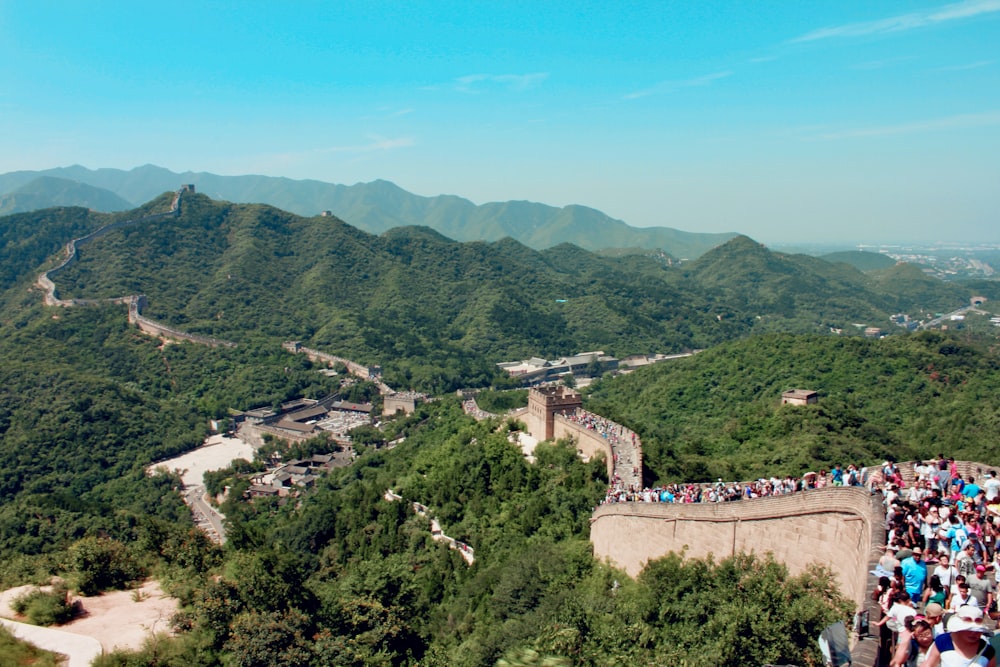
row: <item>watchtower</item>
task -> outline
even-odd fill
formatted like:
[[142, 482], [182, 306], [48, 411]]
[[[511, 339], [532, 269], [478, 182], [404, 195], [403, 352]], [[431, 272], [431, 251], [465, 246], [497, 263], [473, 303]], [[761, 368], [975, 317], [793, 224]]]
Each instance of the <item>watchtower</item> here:
[[812, 390], [800, 389], [793, 389], [782, 393], [781, 404], [806, 405], [818, 403], [818, 392]]
[[539, 441], [552, 439], [554, 435], [554, 414], [570, 414], [582, 407], [582, 398], [579, 392], [564, 386], [551, 386], [549, 387], [534, 388], [529, 391], [528, 404], [527, 424], [530, 434]]

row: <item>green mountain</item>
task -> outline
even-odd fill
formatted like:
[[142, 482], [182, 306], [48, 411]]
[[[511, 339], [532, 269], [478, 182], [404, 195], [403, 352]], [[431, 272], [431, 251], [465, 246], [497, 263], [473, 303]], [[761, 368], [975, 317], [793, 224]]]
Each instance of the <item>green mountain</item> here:
[[[885, 294], [895, 297], [887, 306], [891, 310], [908, 312], [917, 317], [930, 313], [946, 312], [955, 308], [968, 305], [968, 297], [976, 293], [972, 286], [965, 284], [946, 283], [925, 273], [919, 266], [900, 262], [888, 268], [869, 272], [870, 277], [876, 289]], [[943, 301], [941, 295], [947, 295]]]
[[[137, 655], [111, 654], [100, 663], [209, 667], [232, 664], [493, 666], [503, 657], [511, 664], [815, 664], [817, 632], [853, 611], [822, 571], [791, 578], [780, 564], [743, 554], [715, 563], [673, 556], [654, 562], [636, 581], [592, 558], [588, 522], [608, 483], [601, 461], [581, 461], [572, 445], [540, 443], [531, 465], [496, 421], [476, 422], [462, 413], [458, 397], [442, 396], [384, 427], [393, 449], [363, 451], [350, 467], [332, 471], [294, 501], [241, 498], [260, 463], [243, 462], [209, 476], [211, 487], [231, 489], [224, 504], [229, 542], [217, 549], [195, 528], [171, 475], [148, 476], [143, 467], [201, 443], [210, 418], [238, 409], [327, 394], [338, 384], [277, 344], [288, 338], [387, 367], [393, 386], [444, 389], [490, 381], [497, 359], [601, 347], [618, 352], [710, 347], [697, 355], [596, 383], [585, 405], [640, 432], [651, 482], [796, 473], [838, 462], [873, 465], [888, 453], [900, 458], [945, 453], [992, 462], [1000, 435], [998, 350], [954, 334], [928, 333], [877, 340], [826, 335], [757, 334], [779, 327], [818, 332], [836, 318], [888, 317], [883, 307], [908, 299], [904, 266], [875, 280], [847, 265], [773, 251], [740, 236], [680, 268], [642, 254], [608, 258], [566, 243], [536, 252], [513, 239], [460, 244], [427, 227], [402, 227], [373, 236], [332, 217], [301, 217], [264, 205], [235, 204], [185, 194], [180, 214], [115, 229], [79, 248], [79, 260], [55, 276], [62, 297], [149, 295], [149, 314], [182, 327], [240, 341], [236, 348], [162, 344], [127, 325], [124, 306], [51, 308], [31, 286], [41, 268], [52, 266], [67, 239], [170, 206], [169, 192], [134, 211], [112, 214], [60, 207], [0, 219], [0, 266], [8, 267], [0, 303], [0, 581], [10, 585], [62, 576], [74, 586], [96, 575], [155, 576], [184, 606], [170, 621], [173, 637], [160, 636]], [[409, 501], [424, 503], [446, 533], [475, 548], [474, 566], [432, 536], [428, 519], [415, 513]], [[780, 391], [796, 387], [818, 390], [818, 405], [779, 406]], [[920, 299], [956, 299], [953, 287], [920, 282], [914, 292]], [[385, 489], [398, 491], [408, 502], [388, 502]]]
[[846, 263], [864, 272], [889, 268], [895, 264], [897, 261], [883, 254], [863, 251], [840, 251], [842, 252], [829, 253], [821, 256], [821, 258], [831, 263]]
[[246, 203], [265, 203], [300, 215], [311, 216], [327, 210], [363, 230], [377, 234], [398, 226], [424, 225], [458, 241], [495, 241], [509, 236], [532, 248], [541, 249], [567, 242], [592, 250], [614, 247], [636, 247], [648, 250], [662, 250], [677, 258], [692, 258], [732, 237], [733, 233], [717, 234], [689, 233], [666, 227], [635, 228], [593, 209], [581, 206], [553, 207], [532, 202], [516, 201], [476, 205], [465, 199], [450, 195], [424, 197], [412, 194], [387, 181], [380, 180], [348, 186], [315, 181], [259, 176], [222, 176], [201, 172], [176, 173], [150, 164], [127, 171], [112, 169], [89, 170], [80, 166], [52, 169], [39, 172], [16, 172], [0, 175], [0, 193], [10, 190], [39, 175], [75, 180], [112, 191], [127, 200], [135, 202], [147, 201], [183, 183], [190, 183], [213, 198]]
[[[539, 252], [508, 238], [494, 242], [458, 243], [427, 227], [401, 227], [373, 236], [332, 217], [303, 218], [268, 206], [224, 203], [200, 195], [185, 195], [180, 216], [118, 229], [84, 246], [77, 261], [58, 274], [56, 281], [62, 298], [107, 298], [143, 292], [149, 299], [148, 315], [188, 331], [236, 341], [297, 339], [368, 363], [380, 363], [399, 384], [443, 390], [469, 383], [490, 383], [498, 361], [539, 356], [554, 357], [588, 349], [603, 349], [612, 354], [693, 349], [768, 331], [822, 332], [856, 323], [889, 327], [888, 316], [911, 305], [905, 290], [886, 277], [884, 286], [852, 268], [806, 256], [775, 253], [745, 237], [737, 237], [679, 269], [656, 258], [633, 255], [605, 257], [565, 243]], [[39, 253], [59, 247], [53, 237], [60, 211], [8, 216], [9, 228], [20, 230], [24, 258], [9, 256], [12, 272], [41, 261]], [[947, 309], [965, 304], [970, 296], [961, 286], [923, 282], [912, 296], [924, 307]], [[137, 213], [102, 216], [70, 209], [75, 228], [129, 217]], [[166, 210], [171, 194], [146, 204], [142, 211]], [[37, 226], [48, 230], [43, 237], [31, 231]]]
[[[870, 465], [891, 456], [899, 460], [929, 458], [943, 451], [961, 460], [1000, 461], [1000, 406], [987, 398], [1000, 390], [996, 349], [950, 337], [937, 331], [873, 340], [856, 337], [765, 335], [720, 345], [689, 358], [657, 365], [593, 387], [587, 407], [635, 429], [642, 436], [645, 459], [653, 479], [752, 479], [760, 476], [783, 475], [847, 464]], [[819, 391], [819, 403], [807, 406], [781, 406], [781, 393], [794, 387]]]
[[0, 196], [0, 216], [20, 212], [30, 211], [60, 206], [80, 206], [98, 211], [108, 212], [128, 210], [135, 206], [113, 192], [76, 181], [49, 176], [40, 176], [21, 185], [4, 195]]

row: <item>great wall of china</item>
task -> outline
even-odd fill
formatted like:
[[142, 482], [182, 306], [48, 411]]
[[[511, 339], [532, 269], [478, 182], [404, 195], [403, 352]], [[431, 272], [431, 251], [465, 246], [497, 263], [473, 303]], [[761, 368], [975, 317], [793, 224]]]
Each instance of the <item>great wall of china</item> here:
[[[827, 567], [833, 574], [842, 593], [855, 603], [857, 611], [870, 611], [870, 597], [876, 581], [871, 575], [885, 549], [885, 512], [880, 495], [871, 493], [867, 487], [827, 487], [785, 495], [718, 503], [621, 502], [599, 505], [592, 514], [590, 538], [596, 558], [608, 561], [635, 577], [648, 562], [674, 552], [693, 558], [725, 558], [741, 552], [770, 553], [795, 576], [816, 563]], [[641, 440], [624, 427], [600, 418], [604, 432], [585, 426], [589, 414], [581, 409], [581, 395], [562, 386], [530, 390], [528, 409], [520, 414], [530, 434], [538, 440], [570, 438], [580, 454], [589, 457], [600, 453], [607, 461], [609, 479], [619, 479], [625, 487], [641, 488], [642, 455]], [[873, 641], [857, 641], [852, 652], [856, 664], [870, 664], [875, 651]], [[956, 463], [960, 475], [980, 477], [991, 465], [965, 461]], [[913, 484], [913, 463], [899, 463], [906, 484]], [[629, 476], [634, 467], [638, 475]]]
[[[591, 539], [595, 556], [624, 569], [631, 576], [636, 576], [648, 562], [674, 551], [693, 558], [724, 558], [740, 552], [771, 553], [795, 575], [818, 563], [831, 569], [843, 594], [854, 601], [858, 610], [868, 609], [874, 579], [870, 574], [883, 552], [885, 543], [884, 512], [880, 496], [871, 494], [866, 487], [827, 487], [780, 496], [720, 503], [670, 503], [624, 502], [600, 505], [591, 517]], [[583, 457], [604, 456], [609, 478], [628, 488], [642, 488], [642, 443], [636, 434], [624, 427], [582, 410], [581, 395], [560, 386], [530, 390], [528, 409], [519, 412], [530, 434], [538, 440], [571, 439]], [[231, 342], [184, 332], [141, 316], [147, 297], [135, 295], [101, 299], [58, 299], [52, 276], [77, 259], [77, 248], [121, 227], [179, 216], [182, 193], [193, 188], [186, 186], [176, 192], [169, 211], [112, 223], [66, 244], [64, 258], [57, 266], [39, 275], [34, 284], [45, 292], [45, 305], [64, 307], [127, 304], [129, 321], [145, 333], [168, 340], [187, 341], [213, 346], [235, 346]], [[284, 344], [290, 352], [304, 352], [320, 362], [342, 361], [354, 375], [371, 377], [372, 369], [351, 361], [299, 346], [296, 342]], [[992, 465], [973, 462], [959, 462], [959, 473], [977, 475]], [[870, 642], [858, 642], [854, 654], [871, 652]], [[900, 464], [907, 482], [912, 482], [912, 465]]]
[[69, 241], [65, 246], [63, 259], [55, 267], [40, 274], [34, 285], [44, 291], [44, 304], [57, 307], [95, 306], [115, 304], [128, 304], [128, 320], [146, 334], [166, 340], [187, 341], [214, 347], [222, 346], [234, 347], [235, 343], [201, 335], [184, 332], [143, 316], [142, 311], [146, 304], [146, 295], [138, 294], [100, 299], [60, 299], [57, 295], [57, 288], [51, 277], [77, 260], [80, 247], [105, 235], [112, 231], [136, 224], [153, 222], [179, 216], [182, 192], [193, 191], [193, 186], [184, 186], [175, 193], [169, 211], [111, 223], [84, 236]]

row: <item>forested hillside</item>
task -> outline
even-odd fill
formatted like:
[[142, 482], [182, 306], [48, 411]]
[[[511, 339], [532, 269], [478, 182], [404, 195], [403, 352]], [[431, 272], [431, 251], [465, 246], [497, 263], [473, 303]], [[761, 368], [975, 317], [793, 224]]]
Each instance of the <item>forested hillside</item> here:
[[237, 341], [300, 339], [311, 346], [383, 366], [391, 384], [441, 391], [493, 381], [495, 362], [532, 356], [554, 357], [595, 348], [619, 355], [703, 348], [731, 339], [767, 331], [824, 332], [833, 327], [857, 331], [853, 323], [888, 325], [888, 315], [903, 308], [936, 311], [966, 304], [968, 291], [957, 285], [926, 283], [910, 294], [889, 277], [876, 281], [853, 269], [804, 256], [775, 253], [741, 236], [678, 270], [647, 256], [602, 257], [566, 244], [539, 253], [509, 239], [491, 243], [455, 243], [426, 228], [399, 228], [375, 237], [331, 217], [303, 218], [262, 205], [238, 205], [185, 195], [181, 217], [117, 230], [83, 247], [78, 261], [57, 276], [61, 297], [110, 297], [142, 292], [149, 296], [148, 315], [189, 331]]
[[48, 176], [41, 176], [5, 194], [0, 191], [0, 216], [18, 212], [24, 212], [60, 206], [78, 206], [104, 212], [128, 210], [135, 207], [132, 203], [107, 190], [84, 184], [76, 181]]
[[[762, 476], [792, 474], [849, 463], [872, 464], [890, 456], [905, 461], [945, 453], [960, 459], [1000, 463], [1000, 407], [994, 399], [1000, 389], [1000, 359], [997, 348], [935, 332], [877, 340], [820, 336], [767, 335], [717, 346], [693, 357], [646, 368], [628, 376], [595, 385], [587, 407], [632, 427], [643, 436], [645, 460], [651, 480], [753, 479]], [[819, 391], [819, 404], [802, 407], [780, 406], [781, 392], [795, 387]]]
[[[496, 360], [600, 348], [615, 353], [709, 347], [700, 354], [597, 383], [586, 406], [636, 429], [643, 436], [649, 481], [798, 473], [834, 463], [946, 453], [990, 462], [999, 431], [997, 352], [964, 335], [930, 333], [877, 340], [817, 334], [836, 324], [884, 317], [905, 299], [932, 309], [968, 300], [959, 287], [925, 283], [906, 293], [904, 272], [875, 280], [851, 268], [772, 252], [742, 236], [680, 269], [642, 256], [602, 257], [565, 244], [538, 253], [512, 240], [458, 244], [427, 228], [405, 228], [374, 237], [333, 218], [302, 218], [265, 206], [236, 205], [185, 195], [181, 216], [119, 229], [81, 248], [79, 261], [56, 276], [61, 297], [149, 296], [148, 314], [184, 329], [236, 340], [235, 349], [160, 343], [128, 325], [124, 306], [48, 308], [31, 285], [41, 267], [50, 266], [65, 241], [112, 221], [166, 209], [168, 194], [131, 214], [97, 215], [76, 208], [4, 217], [5, 282], [0, 317], [0, 580], [17, 584], [59, 574], [78, 587], [94, 584], [94, 562], [111, 562], [118, 585], [153, 574], [180, 600], [184, 611], [171, 621], [178, 638], [153, 642], [141, 656], [111, 655], [101, 665], [488, 665], [553, 657], [558, 665], [805, 663], [815, 659], [815, 634], [848, 611], [821, 571], [792, 578], [774, 562], [741, 556], [723, 563], [659, 561], [636, 581], [592, 559], [587, 522], [608, 483], [602, 462], [582, 463], [569, 445], [539, 445], [532, 465], [508, 439], [509, 423], [472, 421], [452, 397], [425, 404], [414, 416], [387, 424], [384, 437], [402, 443], [390, 450], [368, 450], [352, 466], [329, 474], [297, 503], [241, 499], [249, 480], [234, 469], [213, 475], [213, 486], [233, 488], [226, 504], [230, 541], [220, 550], [195, 529], [172, 476], [146, 476], [146, 465], [200, 443], [209, 417], [301, 396], [318, 397], [336, 387], [303, 356], [284, 352], [279, 343], [291, 337], [330, 352], [386, 366], [391, 384], [437, 390], [494, 382]], [[431, 538], [427, 519], [383, 497], [388, 489], [429, 506], [447, 532], [475, 548], [474, 566]], [[782, 389], [816, 388], [821, 403], [805, 408], [778, 407]], [[880, 292], [880, 279], [903, 294]]]
[[[111, 191], [131, 202], [143, 202], [183, 183], [190, 183], [213, 198], [245, 203], [264, 203], [304, 216], [311, 216], [327, 210], [363, 230], [376, 234], [401, 226], [428, 226], [453, 239], [461, 241], [496, 241], [510, 236], [531, 248], [542, 249], [568, 242], [593, 250], [615, 247], [638, 247], [648, 251], [666, 252], [678, 258], [693, 258], [733, 237], [734, 233], [696, 233], [663, 226], [636, 228], [594, 209], [577, 205], [558, 207], [527, 201], [492, 202], [479, 205], [455, 195], [418, 196], [384, 180], [348, 185], [338, 185], [315, 180], [298, 180], [255, 175], [225, 176], [202, 172], [177, 173], [152, 165], [146, 165], [127, 171], [112, 169], [90, 170], [77, 165], [38, 172], [23, 171], [0, 174], [0, 196], [39, 177], [69, 179]], [[70, 203], [90, 206], [82, 199]], [[53, 201], [49, 205], [68, 203]], [[120, 209], [96, 207], [100, 210]]]

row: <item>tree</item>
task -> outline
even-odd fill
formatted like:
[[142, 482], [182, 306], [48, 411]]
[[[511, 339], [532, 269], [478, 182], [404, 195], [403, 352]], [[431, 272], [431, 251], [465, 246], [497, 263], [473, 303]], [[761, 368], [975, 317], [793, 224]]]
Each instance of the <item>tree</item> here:
[[310, 642], [307, 636], [310, 626], [309, 618], [298, 610], [290, 609], [283, 612], [247, 612], [239, 615], [233, 621], [230, 636], [224, 647], [229, 653], [227, 664], [231, 667], [308, 667], [311, 663], [313, 655]]
[[105, 590], [126, 588], [129, 584], [142, 578], [145, 574], [143, 568], [137, 563], [124, 544], [108, 538], [88, 537], [75, 543], [69, 550], [69, 565], [75, 572], [76, 588], [81, 595], [94, 595]]

